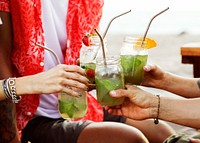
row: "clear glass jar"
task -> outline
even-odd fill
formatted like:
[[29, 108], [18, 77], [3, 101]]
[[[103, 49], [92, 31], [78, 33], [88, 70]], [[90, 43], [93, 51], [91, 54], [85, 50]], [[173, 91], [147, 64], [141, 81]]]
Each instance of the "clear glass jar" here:
[[[100, 38], [96, 35], [92, 35], [91, 40], [91, 44], [90, 46], [86, 46], [86, 45], [82, 43], [82, 47], [80, 51], [80, 65], [84, 70], [85, 68], [86, 76], [90, 81], [91, 84], [95, 84], [95, 70], [96, 66], [95, 61], [97, 57], [102, 57], [102, 52]], [[106, 40], [104, 40], [104, 45], [106, 50]]]
[[139, 85], [142, 83], [144, 76], [144, 72], [143, 67], [146, 65], [148, 57], [148, 49], [145, 47], [146, 45], [145, 41], [142, 46], [141, 48], [141, 41], [138, 41], [139, 38], [129, 37], [128, 36], [124, 38], [123, 44], [120, 51], [120, 55], [121, 67], [122, 65], [125, 81], [125, 83], [131, 83], [129, 84]]
[[113, 57], [108, 57], [107, 56], [106, 61], [107, 64], [105, 66], [104, 61], [102, 58], [98, 58], [96, 62], [95, 81], [96, 83], [97, 99], [100, 104], [103, 105], [111, 106], [123, 104], [124, 98], [114, 98], [109, 95], [109, 92], [112, 90], [119, 89], [123, 89], [124, 87], [124, 78], [122, 68], [120, 64], [119, 57], [117, 56], [118, 57], [111, 56]]
[[63, 93], [63, 92], [58, 94], [58, 106], [59, 112], [62, 118], [70, 120], [74, 119], [78, 119], [84, 117], [85, 113], [86, 115], [87, 107], [87, 99], [86, 92], [83, 90], [77, 88], [73, 88], [75, 91], [82, 95], [82, 96], [78, 98], [79, 97], [74, 97], [67, 94], [68, 93]]

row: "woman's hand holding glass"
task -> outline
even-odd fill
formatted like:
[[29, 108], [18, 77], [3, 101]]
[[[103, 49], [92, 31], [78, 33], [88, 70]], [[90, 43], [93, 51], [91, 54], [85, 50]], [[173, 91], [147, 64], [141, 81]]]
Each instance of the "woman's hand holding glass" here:
[[[43, 94], [64, 92], [72, 96], [79, 96], [79, 93], [75, 92], [76, 91], [71, 90], [71, 87], [75, 87], [86, 91], [88, 89], [87, 84], [88, 84], [88, 80], [85, 76], [85, 71], [81, 68], [78, 66], [74, 65], [70, 65], [60, 64], [45, 72], [40, 73], [30, 76], [18, 78], [16, 82], [17, 93], [18, 95], [25, 94]], [[21, 87], [25, 88], [26, 89], [22, 89]]]

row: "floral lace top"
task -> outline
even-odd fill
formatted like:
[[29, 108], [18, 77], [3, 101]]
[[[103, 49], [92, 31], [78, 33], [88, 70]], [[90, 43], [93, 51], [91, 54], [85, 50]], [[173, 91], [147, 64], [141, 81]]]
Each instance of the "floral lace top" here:
[[[17, 70], [16, 74], [22, 76], [30, 75], [38, 73], [44, 71], [44, 50], [34, 45], [34, 41], [40, 44], [44, 44], [44, 32], [42, 27], [41, 16], [41, 0], [0, 0], [0, 11], [10, 12], [12, 16], [14, 38], [12, 60]], [[82, 42], [82, 38], [85, 33], [94, 33], [93, 29], [98, 26], [102, 15], [103, 0], [69, 0], [66, 26], [67, 30], [67, 41], [65, 59], [65, 64], [76, 64], [76, 60], [79, 56], [79, 51], [81, 47]], [[27, 96], [23, 96], [22, 100], [17, 104], [17, 123], [19, 131], [22, 129], [33, 116], [39, 104], [39, 95], [29, 95]], [[88, 110], [86, 116], [81, 120], [103, 121], [103, 112], [101, 106], [92, 95], [88, 94]]]

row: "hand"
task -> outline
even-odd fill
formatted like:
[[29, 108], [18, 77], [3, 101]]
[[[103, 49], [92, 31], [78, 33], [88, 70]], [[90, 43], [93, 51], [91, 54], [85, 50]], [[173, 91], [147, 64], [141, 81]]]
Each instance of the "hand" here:
[[152, 87], [153, 87], [157, 88], [162, 87], [163, 83], [164, 85], [165, 76], [165, 72], [159, 67], [155, 65], [148, 65], [144, 66], [144, 72], [145, 70], [144, 79], [142, 83], [143, 86]]
[[200, 139], [198, 139], [190, 138], [189, 141], [190, 139], [190, 143], [200, 143]]
[[96, 89], [96, 84], [90, 84], [86, 85], [88, 86], [88, 91], [90, 91]]
[[157, 97], [156, 97], [150, 93], [146, 92], [135, 86], [130, 85], [126, 85], [127, 90], [123, 89], [120, 89], [113, 91], [110, 92], [110, 96], [118, 98], [122, 97], [126, 97], [124, 102], [122, 105], [118, 106], [110, 107], [106, 107], [109, 113], [116, 115], [121, 115], [137, 120], [141, 120], [153, 117], [152, 110], [156, 110], [153, 108], [157, 108]]
[[79, 94], [71, 89], [71, 87], [74, 87], [79, 88], [85, 90], [87, 90], [88, 79], [85, 77], [85, 73], [83, 69], [78, 66], [74, 65], [67, 65], [61, 64], [45, 72], [40, 73], [32, 76], [24, 77], [26, 82], [23, 84], [26, 84], [29, 88], [28, 87], [29, 94], [41, 94], [46, 93], [46, 94], [50, 93], [54, 93], [65, 92], [73, 96], [77, 96], [77, 98]]
[[76, 65], [80, 66], [80, 58], [77, 58], [76, 63]]

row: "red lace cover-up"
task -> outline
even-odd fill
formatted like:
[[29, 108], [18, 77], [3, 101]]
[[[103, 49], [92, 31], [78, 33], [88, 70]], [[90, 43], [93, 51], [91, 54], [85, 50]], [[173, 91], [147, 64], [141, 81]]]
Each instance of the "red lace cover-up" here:
[[[17, 70], [16, 70], [18, 75], [23, 76], [35, 74], [43, 71], [44, 69], [43, 65], [44, 59], [44, 49], [36, 47], [32, 41], [42, 44], [44, 44], [44, 32], [42, 27], [41, 16], [41, 0], [0, 0], [0, 11], [11, 12], [12, 17], [14, 38], [12, 60]], [[66, 26], [67, 30], [67, 40], [65, 60], [65, 64], [75, 64], [76, 60], [79, 56], [79, 51], [81, 47], [82, 38], [85, 33], [92, 33], [94, 28], [98, 27], [102, 14], [103, 0], [69, 0]], [[19, 131], [22, 129], [33, 116], [39, 104], [39, 95], [29, 95], [27, 96], [23, 96], [22, 100], [17, 104], [17, 123]], [[88, 93], [88, 110], [86, 116], [81, 120], [92, 120], [97, 122], [103, 120], [103, 113], [101, 105]]]

